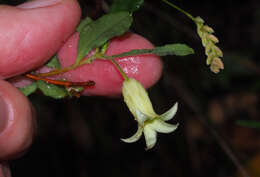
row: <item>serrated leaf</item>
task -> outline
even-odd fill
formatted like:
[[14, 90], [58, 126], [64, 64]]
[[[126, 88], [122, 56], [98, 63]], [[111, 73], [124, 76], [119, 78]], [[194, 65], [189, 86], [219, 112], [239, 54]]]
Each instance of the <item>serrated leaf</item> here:
[[169, 45], [159, 46], [161, 47], [156, 47], [152, 49], [135, 49], [128, 52], [123, 53], [118, 55], [114, 55], [110, 57], [116, 58], [130, 56], [136, 55], [149, 54], [154, 54], [159, 56], [172, 55], [183, 56], [191, 54], [195, 53], [194, 52], [194, 50], [186, 45], [184, 44], [167, 44]]
[[47, 96], [51, 97], [55, 99], [60, 99], [65, 97], [68, 96], [68, 93], [66, 89], [62, 87], [51, 84], [49, 84], [43, 81], [37, 81], [37, 85], [39, 89], [43, 92], [44, 95]]
[[116, 12], [123, 11], [127, 11], [131, 13], [132, 13], [140, 8], [144, 2], [144, 0], [114, 0], [114, 2], [111, 7], [109, 12], [111, 13]]
[[25, 86], [26, 87], [20, 88], [18, 89], [26, 96], [28, 96], [33, 93], [37, 90], [37, 86], [36, 82], [34, 82], [30, 84]]
[[81, 21], [76, 30], [76, 31], [81, 32], [84, 28], [85, 26], [89, 24], [93, 21], [90, 17], [87, 17]]
[[45, 65], [50, 68], [60, 69], [61, 68], [60, 63], [58, 59], [57, 55], [53, 56], [53, 58]]
[[243, 120], [239, 120], [235, 122], [238, 123], [236, 124], [243, 126], [245, 126], [251, 128], [259, 128], [260, 130], [260, 121], [253, 121]]
[[108, 14], [103, 16], [97, 20], [90, 23], [83, 28], [80, 33], [80, 37], [78, 45], [78, 53], [77, 57], [76, 64], [80, 62], [80, 60], [84, 57], [94, 48], [100, 47], [113, 37], [122, 35], [124, 33], [128, 30], [131, 25], [133, 20], [131, 15], [127, 12], [117, 12], [119, 13], [114, 13]]

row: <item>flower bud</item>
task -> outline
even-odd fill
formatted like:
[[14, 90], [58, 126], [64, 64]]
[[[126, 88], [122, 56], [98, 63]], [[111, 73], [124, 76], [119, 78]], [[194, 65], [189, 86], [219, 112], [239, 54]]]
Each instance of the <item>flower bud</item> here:
[[223, 57], [223, 53], [221, 49], [219, 47], [215, 46], [213, 46], [213, 49], [215, 52], [219, 57]]
[[217, 73], [221, 70], [219, 69], [224, 69], [224, 65], [221, 59], [217, 57], [215, 58], [214, 58], [212, 62], [210, 67], [211, 69], [214, 73]]
[[209, 27], [208, 25], [204, 25], [202, 28], [202, 30], [203, 30], [209, 33], [213, 33], [214, 32], [213, 28]]
[[195, 18], [195, 22], [198, 23], [202, 23], [203, 25], [204, 21], [200, 16], [199, 18], [199, 16]]
[[209, 35], [208, 36], [208, 37], [212, 42], [217, 43], [219, 42], [218, 38], [215, 36], [211, 34]]

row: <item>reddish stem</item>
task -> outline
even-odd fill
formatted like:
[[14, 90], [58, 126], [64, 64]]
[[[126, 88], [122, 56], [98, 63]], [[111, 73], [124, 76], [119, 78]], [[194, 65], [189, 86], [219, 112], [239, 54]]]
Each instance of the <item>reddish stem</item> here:
[[95, 85], [95, 82], [91, 80], [90, 80], [86, 82], [78, 82], [64, 81], [56, 80], [45, 78], [40, 77], [32, 74], [26, 74], [25, 76], [28, 78], [35, 80], [41, 80], [51, 84], [64, 86], [68, 88], [69, 87], [75, 86], [90, 87]]

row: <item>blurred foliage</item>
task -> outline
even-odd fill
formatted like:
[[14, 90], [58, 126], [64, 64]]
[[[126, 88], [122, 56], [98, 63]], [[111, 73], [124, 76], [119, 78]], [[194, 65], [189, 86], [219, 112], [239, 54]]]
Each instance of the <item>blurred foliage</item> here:
[[248, 127], [252, 128], [256, 128], [260, 129], [260, 121], [256, 121], [244, 120], [238, 120], [236, 123], [239, 125]]
[[[158, 46], [168, 43], [185, 43], [193, 48], [196, 54], [192, 56], [182, 57], [169, 56], [164, 58], [164, 73], [159, 82], [149, 91], [156, 110], [166, 111], [176, 100], [181, 104], [175, 120], [180, 123], [180, 128], [172, 135], [160, 135], [158, 144], [152, 151], [144, 151], [144, 141], [133, 144], [125, 144], [119, 140], [135, 131], [135, 122], [121, 99], [111, 99], [96, 97], [83, 97], [79, 99], [55, 100], [42, 96], [40, 93], [29, 97], [37, 111], [38, 131], [33, 145], [23, 157], [12, 162], [11, 165], [14, 177], [19, 176], [35, 176], [39, 177], [54, 176], [58, 177], [79, 176], [149, 177], [164, 177], [173, 176], [184, 177], [189, 176], [196, 177], [213, 176], [211, 177], [237, 176], [237, 169], [220, 147], [218, 142], [201, 122], [201, 115], [205, 116], [207, 122], [220, 133], [221, 137], [229, 144], [242, 164], [250, 164], [260, 149], [259, 130], [236, 125], [236, 120], [245, 120], [260, 121], [259, 97], [260, 79], [259, 55], [260, 37], [259, 33], [260, 29], [260, 1], [253, 0], [245, 1], [205, 1], [176, 1], [177, 4], [195, 16], [201, 16], [215, 31], [220, 41], [219, 45], [223, 51], [224, 57], [225, 70], [216, 75], [210, 72], [205, 62], [204, 50], [196, 33], [196, 28], [193, 23], [182, 14], [158, 0], [146, 0], [141, 10], [134, 13], [134, 23], [131, 30], [144, 36]], [[89, 14], [94, 20], [106, 12], [111, 4], [111, 0], [104, 1], [100, 0], [79, 0], [83, 11], [83, 17]], [[2, 0], [1, 3], [14, 5], [22, 2], [18, 0]], [[256, 162], [256, 168], [260, 168]]]

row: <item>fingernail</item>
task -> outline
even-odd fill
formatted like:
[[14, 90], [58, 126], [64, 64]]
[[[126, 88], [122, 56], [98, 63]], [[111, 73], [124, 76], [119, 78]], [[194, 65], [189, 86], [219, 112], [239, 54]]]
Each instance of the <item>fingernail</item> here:
[[8, 165], [4, 164], [0, 164], [0, 176], [3, 177], [1, 176], [6, 177], [11, 177], [11, 173], [9, 168]]
[[63, 0], [33, 0], [35, 1], [30, 1], [17, 6], [19, 8], [28, 9], [37, 8], [51, 6], [56, 4], [62, 1]]
[[6, 102], [1, 96], [0, 94], [0, 134], [4, 131], [7, 125], [8, 121], [9, 114], [8, 107], [7, 103]]

